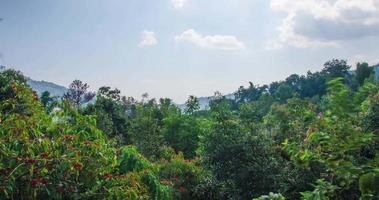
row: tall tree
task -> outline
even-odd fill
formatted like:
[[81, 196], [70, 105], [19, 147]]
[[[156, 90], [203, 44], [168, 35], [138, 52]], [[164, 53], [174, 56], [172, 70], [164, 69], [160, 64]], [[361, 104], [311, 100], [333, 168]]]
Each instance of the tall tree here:
[[213, 118], [210, 131], [204, 134], [201, 140], [202, 160], [205, 165], [213, 174], [217, 181], [221, 183], [219, 190], [223, 195], [222, 199], [252, 199], [252, 197], [261, 195], [273, 191], [277, 191], [280, 187], [278, 184], [280, 181], [281, 172], [284, 166], [280, 164], [281, 160], [275, 156], [269, 138], [264, 134], [252, 134], [247, 131], [236, 114], [231, 109], [232, 105], [226, 99], [213, 103], [211, 110]]
[[369, 77], [373, 71], [373, 68], [369, 67], [368, 63], [357, 63], [356, 75], [356, 79], [359, 85], [363, 85], [365, 79]]
[[188, 114], [193, 114], [194, 112], [199, 110], [200, 109], [200, 105], [199, 100], [198, 98], [192, 95], [190, 95], [185, 104], [186, 106], [185, 112]]
[[121, 100], [120, 91], [117, 89], [112, 89], [109, 87], [104, 86], [99, 89], [97, 93], [96, 103], [87, 106], [84, 110], [84, 114], [96, 115], [97, 127], [109, 136], [112, 137], [116, 137], [120, 143], [125, 144], [129, 144], [131, 143], [129, 134], [128, 133], [129, 121], [127, 113], [126, 108]]
[[42, 104], [48, 112], [51, 112], [53, 108], [53, 107], [57, 105], [57, 97], [52, 97], [48, 91], [45, 91], [41, 94], [40, 99], [40, 100]]
[[348, 72], [351, 67], [347, 64], [346, 60], [332, 59], [334, 60], [327, 61], [324, 65], [324, 67], [322, 71], [325, 75], [327, 75], [329, 79], [332, 79], [340, 77], [344, 78], [347, 74], [348, 76]]
[[66, 94], [63, 95], [63, 99], [68, 101], [72, 103], [77, 109], [80, 108], [81, 105], [90, 101], [95, 97], [95, 93], [91, 92], [88, 91], [89, 87], [90, 86], [86, 83], [81, 82], [83, 81], [78, 80], [74, 80], [70, 85], [68, 90]]
[[111, 87], [107, 86], [102, 86], [104, 87], [100, 87], [98, 91], [98, 95], [101, 96], [117, 101], [120, 101], [122, 97], [121, 96], [121, 91], [116, 88], [115, 89], [111, 89]]
[[234, 93], [236, 100], [238, 103], [249, 102], [258, 100], [261, 95], [266, 92], [268, 87], [266, 85], [262, 86], [257, 86], [255, 85], [251, 82], [249, 82], [249, 86], [250, 87], [246, 88], [242, 86], [238, 89], [238, 91]]

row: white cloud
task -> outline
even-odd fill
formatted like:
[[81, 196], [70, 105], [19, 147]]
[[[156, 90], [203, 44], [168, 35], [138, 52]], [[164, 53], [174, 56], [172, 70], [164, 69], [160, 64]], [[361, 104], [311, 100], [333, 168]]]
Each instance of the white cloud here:
[[[272, 10], [277, 11], [283, 11], [289, 13], [295, 13], [305, 11], [310, 14], [316, 19], [322, 19], [338, 21], [349, 23], [353, 23], [372, 24], [379, 23], [379, 0], [271, 0], [270, 6]], [[365, 15], [360, 16], [358, 12]]]
[[279, 36], [275, 39], [268, 42], [267, 47], [277, 47], [287, 45], [293, 46], [301, 48], [338, 46], [340, 40], [344, 40], [375, 35], [379, 35], [379, 0], [271, 0], [270, 6], [273, 11], [288, 13], [278, 28]]
[[200, 33], [192, 29], [190, 29], [185, 31], [180, 35], [175, 37], [175, 40], [178, 41], [188, 42], [200, 47], [205, 48], [213, 49], [228, 50], [240, 50], [245, 48], [244, 44], [238, 40], [235, 36], [225, 35], [220, 35], [204, 36]]
[[330, 47], [337, 47], [338, 45], [337, 43], [333, 41], [329, 41], [313, 40], [302, 35], [298, 34], [294, 31], [295, 24], [294, 20], [293, 20], [296, 15], [293, 13], [291, 13], [284, 19], [281, 25], [277, 28], [279, 33], [279, 35], [277, 39], [269, 40], [267, 44], [266, 45], [266, 49], [271, 50], [279, 49], [283, 47], [284, 45], [288, 45], [300, 48], [309, 48]]
[[176, 9], [180, 9], [181, 8], [186, 4], [188, 0], [171, 0], [173, 5]]
[[155, 33], [150, 31], [144, 31], [141, 33], [142, 37], [141, 41], [138, 46], [141, 48], [149, 46], [155, 46], [158, 42], [156, 38]]

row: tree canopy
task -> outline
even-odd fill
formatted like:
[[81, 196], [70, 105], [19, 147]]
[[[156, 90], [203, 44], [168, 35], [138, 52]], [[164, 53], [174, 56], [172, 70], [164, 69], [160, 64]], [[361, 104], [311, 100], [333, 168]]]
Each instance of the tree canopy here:
[[18, 71], [10, 70], [0, 71], [0, 199], [108, 199], [201, 200], [205, 199], [260, 200], [282, 200], [286, 199], [317, 200], [337, 199], [368, 200], [379, 199], [379, 84], [374, 80], [372, 66], [361, 62], [354, 71], [344, 60], [335, 59], [325, 63], [324, 68], [319, 72], [309, 72], [305, 75], [292, 74], [284, 80], [261, 86], [250, 82], [247, 88], [242, 86], [234, 93], [233, 98], [216, 92], [207, 109], [201, 109], [199, 99], [189, 95], [185, 108], [181, 109], [168, 98], [154, 99], [145, 94], [140, 101], [123, 95], [120, 90], [107, 86], [99, 88], [96, 94], [90, 91], [89, 85], [78, 80], [73, 82], [62, 99], [51, 97], [48, 91], [39, 96], [27, 85], [26, 78]]

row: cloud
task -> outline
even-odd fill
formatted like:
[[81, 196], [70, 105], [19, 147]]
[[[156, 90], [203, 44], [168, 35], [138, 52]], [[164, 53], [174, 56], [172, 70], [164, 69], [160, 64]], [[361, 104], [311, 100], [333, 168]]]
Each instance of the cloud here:
[[270, 5], [271, 9], [276, 12], [283, 12], [287, 14], [278, 28], [278, 37], [267, 44], [268, 49], [273, 46], [276, 47], [287, 45], [303, 48], [336, 47], [339, 46], [340, 41], [347, 40], [351, 40], [369, 36], [375, 36], [379, 35], [379, 0], [271, 0]]
[[185, 31], [181, 34], [180, 35], [175, 37], [175, 41], [187, 42], [191, 43], [199, 47], [204, 48], [212, 49], [227, 50], [238, 50], [245, 49], [245, 47], [243, 43], [238, 40], [235, 36], [226, 35], [222, 35], [204, 36], [200, 33], [192, 29], [190, 29]]
[[138, 46], [141, 48], [143, 48], [149, 46], [155, 46], [158, 42], [156, 38], [155, 33], [150, 31], [144, 31], [140, 34], [142, 34], [142, 38], [141, 41]]
[[173, 5], [176, 9], [180, 9], [181, 8], [186, 4], [188, 0], [171, 0]]

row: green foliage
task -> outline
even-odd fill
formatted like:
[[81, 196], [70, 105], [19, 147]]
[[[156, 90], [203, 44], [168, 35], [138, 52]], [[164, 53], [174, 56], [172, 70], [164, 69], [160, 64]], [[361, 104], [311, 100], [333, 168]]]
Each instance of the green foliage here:
[[364, 198], [369, 199], [369, 197], [379, 197], [379, 169], [374, 172], [372, 172], [362, 175], [359, 179], [359, 188]]
[[303, 100], [295, 98], [288, 100], [287, 104], [283, 105], [275, 104], [272, 106], [270, 111], [264, 118], [264, 123], [274, 140], [279, 144], [286, 140], [286, 139], [290, 140], [299, 141], [303, 140], [306, 136], [305, 134], [309, 127], [316, 119], [316, 112], [315, 114], [316, 106], [308, 100]]
[[163, 120], [164, 122], [164, 128], [162, 129], [162, 133], [166, 142], [177, 152], [183, 152], [185, 158], [194, 158], [196, 155], [196, 151], [198, 148], [199, 136], [202, 132], [201, 126], [199, 120], [192, 116], [184, 115], [178, 113], [176, 114], [172, 114]]
[[285, 84], [281, 84], [276, 90], [275, 94], [274, 92], [274, 97], [276, 98], [278, 102], [283, 103], [284, 103], [289, 99], [293, 97], [297, 96], [297, 94], [290, 86]]
[[285, 197], [284, 197], [280, 194], [269, 193], [269, 195], [265, 195], [261, 196], [259, 198], [255, 198], [252, 200], [285, 200]]
[[[328, 94], [327, 99], [326, 115], [320, 115], [316, 122], [312, 124], [307, 132], [307, 136], [304, 141], [300, 141], [290, 144], [286, 142], [285, 147], [293, 158], [309, 167], [311, 163], [315, 162], [324, 167], [323, 177], [327, 180], [331, 181], [334, 185], [338, 186], [337, 191], [342, 196], [346, 193], [350, 193], [357, 189], [356, 187], [359, 175], [377, 165], [377, 161], [374, 156], [370, 158], [361, 158], [362, 149], [365, 145], [373, 143], [373, 134], [363, 132], [362, 128], [356, 128], [360, 116], [357, 111], [356, 106], [354, 106], [350, 91], [343, 84], [341, 79], [336, 79], [329, 82]], [[308, 198], [313, 198], [313, 195], [320, 196], [321, 200], [331, 196], [326, 193], [302, 193]], [[320, 186], [325, 185], [320, 182]], [[327, 196], [323, 199], [322, 195]]]
[[122, 175], [123, 174], [130, 172], [138, 172], [144, 169], [150, 168], [152, 167], [150, 163], [138, 153], [136, 148], [132, 146], [129, 146], [122, 149], [121, 154], [119, 160], [119, 171]]
[[196, 199], [196, 188], [200, 183], [204, 177], [204, 173], [202, 169], [198, 165], [196, 161], [185, 160], [182, 155], [174, 156], [170, 161], [163, 161], [160, 165], [159, 173], [161, 178], [162, 178], [162, 182], [173, 186], [173, 195], [174, 199], [178, 199], [189, 200]]
[[353, 98], [350, 90], [343, 84], [343, 80], [342, 78], [337, 78], [328, 82], [328, 106], [327, 104], [328, 113], [326, 114], [337, 116], [341, 118], [345, 118], [350, 116], [355, 112], [353, 102]]
[[161, 184], [159, 179], [154, 173], [150, 172], [145, 174], [142, 176], [142, 182], [147, 185], [149, 190], [151, 194], [151, 199], [155, 199], [168, 200], [172, 199], [171, 190], [172, 189], [168, 186]]
[[[271, 147], [271, 143], [267, 136], [260, 134], [253, 135], [245, 131], [238, 118], [229, 107], [227, 101], [221, 101], [217, 104], [214, 104], [214, 121], [212, 126], [210, 132], [204, 135], [202, 142], [203, 149], [202, 154], [202, 159], [204, 164], [212, 173], [217, 181], [221, 182], [227, 188], [222, 192], [226, 195], [222, 198], [243, 199], [251, 198], [255, 195], [267, 194], [271, 191], [281, 189], [277, 183], [281, 179], [282, 165], [282, 160], [275, 153]], [[274, 175], [272, 171], [276, 172]]]
[[112, 137], [116, 137], [120, 143], [125, 144], [130, 144], [131, 140], [128, 128], [129, 128], [129, 121], [127, 113], [119, 95], [118, 96], [119, 91], [117, 89], [111, 90], [107, 87], [103, 87], [99, 89], [97, 97], [96, 102], [87, 106], [83, 109], [83, 113], [89, 115], [93, 115], [96, 117], [97, 127], [109, 136]]
[[376, 90], [377, 94], [376, 95], [369, 98], [364, 102], [363, 103], [362, 110], [363, 108], [363, 125], [366, 130], [375, 133], [378, 137], [379, 131], [379, 92], [377, 91]]
[[118, 88], [112, 90], [111, 87], [105, 86], [99, 88], [98, 93], [97, 95], [105, 98], [111, 99], [116, 101], [120, 101], [121, 99], [121, 94], [120, 96], [121, 91], [117, 89]]
[[357, 64], [356, 75], [356, 79], [359, 85], [363, 85], [365, 79], [369, 78], [371, 74], [373, 71], [373, 69], [369, 67], [368, 63], [359, 63]]
[[186, 102], [186, 107], [185, 112], [188, 114], [193, 114], [194, 112], [199, 110], [200, 108], [199, 101], [197, 97], [191, 95]]
[[[0, 104], [1, 113], [0, 118], [0, 181], [0, 199], [7, 199], [23, 198], [28, 199], [133, 199], [144, 197], [154, 199], [169, 199], [170, 193], [170, 188], [159, 183], [158, 178], [151, 169], [149, 163], [130, 148], [123, 149], [123, 154], [118, 155], [118, 150], [112, 141], [107, 139], [103, 133], [96, 128], [95, 120], [89, 116], [83, 116], [68, 106], [61, 105], [61, 110], [56, 112], [51, 116], [47, 115], [33, 92], [22, 82], [11, 81], [1, 86], [2, 91], [9, 89], [8, 95], [2, 97]], [[128, 157], [137, 156], [143, 164], [138, 165], [140, 171], [121, 173], [116, 169], [120, 169], [118, 160], [124, 161], [128, 153], [133, 154]], [[17, 80], [7, 77], [14, 75], [10, 73], [0, 73], [0, 80]], [[129, 162], [132, 166], [124, 166], [126, 162], [121, 162], [126, 169], [136, 169], [135, 163]]]
[[301, 75], [294, 74], [281, 81], [261, 86], [251, 83], [247, 88], [240, 87], [233, 98], [216, 93], [211, 99], [209, 109], [199, 110], [199, 100], [192, 96], [187, 100], [187, 109], [182, 111], [169, 99], [149, 99], [146, 93], [141, 102], [121, 95], [120, 90], [102, 86], [98, 91], [96, 101], [86, 103], [94, 94], [87, 91], [89, 85], [75, 80], [65, 97], [67, 101], [57, 102], [46, 92], [40, 98], [27, 86], [25, 78], [18, 71], [8, 70], [0, 72], [0, 199], [183, 199], [231, 199], [235, 200], [250, 199], [302, 199], [306, 200], [345, 199], [357, 200], [378, 199], [379, 135], [379, 86], [370, 78], [369, 66], [360, 63], [355, 73], [351, 73], [345, 60], [331, 60], [325, 64], [322, 71]]
[[256, 86], [251, 82], [249, 82], [249, 87], [247, 88], [245, 88], [241, 86], [235, 94], [236, 100], [237, 102], [241, 103], [250, 102], [258, 100], [263, 93], [264, 93], [267, 88], [267, 86], [263, 86], [259, 87], [260, 86]]
[[348, 71], [351, 67], [348, 65], [347, 64], [346, 60], [333, 59], [329, 61], [328, 61], [324, 64], [324, 68], [322, 71], [327, 77], [329, 80], [334, 79], [340, 77], [344, 78], [348, 73]]
[[137, 105], [136, 109], [136, 113], [135, 117], [131, 120], [130, 135], [131, 133], [132, 143], [136, 145], [139, 151], [144, 155], [150, 158], [159, 158], [160, 153], [163, 147], [166, 145], [164, 139], [163, 135], [161, 134], [161, 130], [163, 115], [158, 106], [155, 102], [151, 101], [149, 103]]
[[46, 91], [41, 94], [40, 100], [42, 104], [45, 108], [48, 113], [50, 113], [53, 109], [54, 107], [58, 105], [57, 97], [52, 97], [48, 91]]
[[313, 186], [316, 188], [312, 191], [308, 192], [303, 192], [301, 193], [302, 197], [301, 199], [304, 200], [330, 200], [329, 195], [332, 195], [336, 187], [325, 181], [321, 179], [318, 179], [316, 183], [317, 185]]
[[67, 92], [63, 95], [63, 100], [65, 100], [69, 102], [77, 109], [79, 109], [81, 105], [86, 103], [92, 100], [95, 95], [94, 93], [88, 91], [89, 87], [90, 86], [86, 83], [81, 82], [83, 81], [78, 80], [74, 80], [69, 86], [69, 88]]

